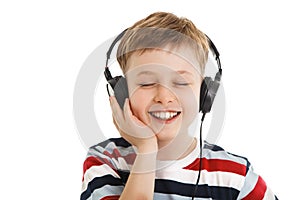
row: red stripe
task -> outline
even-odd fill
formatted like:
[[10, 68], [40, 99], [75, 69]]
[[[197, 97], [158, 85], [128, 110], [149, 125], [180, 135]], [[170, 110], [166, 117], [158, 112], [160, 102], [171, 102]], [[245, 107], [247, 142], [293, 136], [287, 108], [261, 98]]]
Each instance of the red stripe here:
[[258, 180], [254, 188], [247, 196], [242, 199], [244, 200], [261, 200], [263, 199], [267, 188], [266, 184], [263, 179], [262, 179], [259, 175]]
[[103, 154], [111, 158], [114, 158], [118, 159], [120, 157], [124, 158], [126, 161], [126, 163], [131, 164], [133, 164], [135, 159], [136, 155], [135, 153], [127, 154], [129, 155], [123, 156], [121, 155], [118, 149], [113, 149], [113, 152], [111, 153], [107, 152], [109, 151], [104, 151]]
[[84, 162], [83, 167], [83, 175], [82, 182], [84, 179], [84, 175], [87, 170], [93, 166], [100, 166], [104, 164], [105, 164], [109, 165], [113, 170], [114, 168], [111, 163], [110, 163], [108, 159], [104, 158], [101, 158], [101, 159], [97, 157], [91, 156], [89, 158], [88, 156]]
[[[211, 172], [214, 171], [219, 171], [235, 173], [240, 175], [245, 176], [246, 174], [246, 166], [242, 164], [235, 162], [227, 160], [215, 159], [210, 159], [202, 158], [202, 170], [206, 170]], [[198, 171], [199, 169], [199, 164], [200, 160], [198, 157], [194, 162], [184, 168], [185, 169]]]
[[100, 199], [101, 200], [118, 200], [120, 196], [119, 195], [115, 195], [113, 196], [107, 196]]
[[99, 166], [103, 164], [105, 164], [97, 157], [90, 156], [89, 158], [88, 156], [84, 162], [83, 167], [83, 174], [85, 174], [85, 173], [90, 167], [95, 166]]
[[131, 164], [132, 165], [133, 164], [136, 157], [136, 154], [134, 153], [130, 153], [132, 154], [129, 154], [123, 157], [126, 161], [127, 164]]
[[104, 151], [103, 154], [108, 156], [109, 157], [115, 157], [113, 158], [121, 157], [121, 156], [120, 152], [116, 149], [115, 150], [114, 148], [112, 153], [107, 152], [109, 151]]
[[[99, 166], [103, 164], [106, 164], [111, 168], [116, 171], [115, 167], [112, 164], [109, 160], [105, 158], [101, 158], [93, 156], [90, 156], [89, 158], [88, 156], [84, 162], [83, 167], [83, 175], [86, 173], [87, 170], [93, 166]], [[123, 157], [125, 159], [128, 164], [133, 164], [136, 157], [136, 155], [134, 152]], [[110, 157], [110, 158], [114, 158], [119, 159], [117, 158], [122, 157], [117, 150], [115, 152], [115, 149], [111, 155], [108, 151], [104, 151], [104, 154]], [[84, 179], [84, 175], [82, 179], [82, 182]]]

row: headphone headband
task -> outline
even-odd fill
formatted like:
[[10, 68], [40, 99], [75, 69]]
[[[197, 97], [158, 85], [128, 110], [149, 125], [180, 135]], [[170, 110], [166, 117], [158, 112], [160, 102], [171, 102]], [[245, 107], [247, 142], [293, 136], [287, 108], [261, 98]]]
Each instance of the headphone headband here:
[[[106, 54], [106, 62], [105, 71], [104, 73], [107, 80], [113, 79], [112, 78], [111, 74], [108, 68], [108, 62], [110, 58], [111, 54], [112, 51], [117, 42], [122, 38], [128, 29], [127, 27], [126, 29], [121, 32], [113, 41], [108, 50]], [[216, 75], [215, 80], [216, 78], [220, 81], [222, 75], [222, 71], [220, 57], [219, 59], [220, 54], [215, 45], [209, 37], [205, 34], [206, 37], [209, 44], [209, 47], [211, 51], [215, 57], [215, 58], [217, 62], [218, 68], [218, 72]]]
[[126, 33], [127, 29], [126, 29], [122, 31], [114, 40], [110, 46], [106, 54], [106, 59], [107, 57], [106, 62], [106, 66], [108, 66], [108, 61], [110, 58], [111, 53], [114, 47], [118, 41], [122, 38], [125, 33]]

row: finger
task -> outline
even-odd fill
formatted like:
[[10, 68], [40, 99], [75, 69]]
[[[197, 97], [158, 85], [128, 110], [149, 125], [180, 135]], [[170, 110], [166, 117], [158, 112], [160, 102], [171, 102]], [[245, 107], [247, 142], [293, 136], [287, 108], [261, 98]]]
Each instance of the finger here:
[[133, 114], [130, 106], [130, 102], [128, 98], [125, 100], [124, 109], [124, 118], [126, 122], [129, 126], [134, 128], [136, 130], [135, 132], [139, 134], [137, 135], [132, 135], [132, 136], [140, 138], [148, 138], [153, 136], [154, 134], [154, 132], [143, 122], [137, 117]]
[[113, 122], [113, 123], [118, 131], [119, 131], [119, 126], [116, 121], [114, 116], [112, 114]]
[[124, 121], [124, 117], [123, 112], [118, 103], [115, 97], [116, 96], [110, 96], [109, 99], [110, 99], [110, 103], [112, 111], [113, 116], [117, 123], [118, 124], [122, 123]]
[[124, 117], [125, 121], [126, 121], [130, 120], [130, 116], [132, 116], [132, 112], [129, 104], [129, 100], [130, 99], [126, 98], [124, 104], [123, 111], [124, 109]]

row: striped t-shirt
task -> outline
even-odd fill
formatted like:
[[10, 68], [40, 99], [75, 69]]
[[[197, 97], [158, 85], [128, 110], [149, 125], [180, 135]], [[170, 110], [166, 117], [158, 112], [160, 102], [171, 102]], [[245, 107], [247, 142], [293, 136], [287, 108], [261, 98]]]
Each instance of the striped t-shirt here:
[[[238, 199], [249, 200], [273, 200], [277, 199], [261, 177], [254, 172], [249, 162], [246, 158], [229, 153], [217, 145], [213, 145], [205, 142], [203, 150], [201, 176], [195, 196], [196, 200], [234, 200]], [[118, 199], [124, 188], [136, 155], [134, 147], [122, 138], [113, 138], [91, 147], [88, 152], [84, 165], [81, 200], [111, 200]], [[154, 191], [154, 200], [166, 200], [170, 199], [179, 200], [188, 200], [192, 198], [194, 191], [199, 169], [199, 145], [188, 155], [182, 159], [174, 161], [157, 161], [157, 166]]]

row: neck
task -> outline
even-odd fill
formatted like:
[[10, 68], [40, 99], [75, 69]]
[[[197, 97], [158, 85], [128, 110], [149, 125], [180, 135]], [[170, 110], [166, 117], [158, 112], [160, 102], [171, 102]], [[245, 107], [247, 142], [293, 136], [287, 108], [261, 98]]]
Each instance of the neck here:
[[178, 136], [171, 141], [167, 142], [159, 142], [159, 149], [157, 157], [158, 160], [178, 160], [183, 158], [190, 154], [195, 148], [197, 143], [195, 138], [185, 135], [183, 136]]

